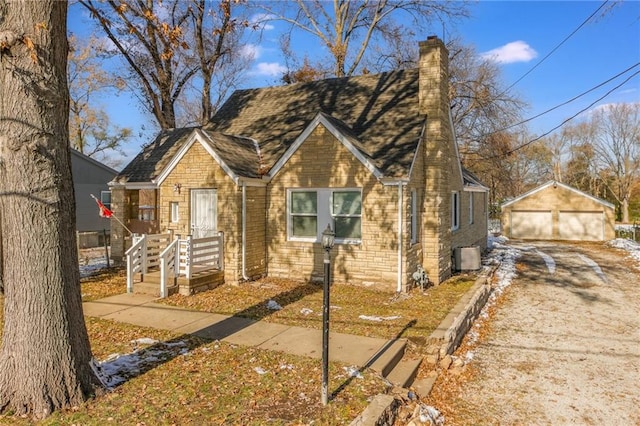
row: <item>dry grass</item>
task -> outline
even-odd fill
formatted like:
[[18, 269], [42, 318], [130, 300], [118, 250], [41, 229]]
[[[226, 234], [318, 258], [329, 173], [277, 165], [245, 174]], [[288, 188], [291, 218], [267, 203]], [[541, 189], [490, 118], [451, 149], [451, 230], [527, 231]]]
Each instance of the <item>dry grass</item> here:
[[[52, 425], [145, 424], [235, 424], [250, 425], [271, 424], [278, 425], [309, 424], [347, 424], [365, 408], [370, 398], [387, 390], [387, 384], [376, 374], [368, 370], [362, 372], [363, 378], [351, 378], [346, 373], [343, 364], [332, 363], [330, 367], [330, 392], [336, 392], [331, 403], [324, 408], [320, 403], [321, 366], [319, 360], [198, 339], [192, 336], [178, 336], [167, 331], [149, 329], [87, 317], [86, 321], [94, 354], [100, 361], [115, 353], [124, 354], [134, 351], [131, 341], [144, 337], [165, 341], [182, 340], [189, 346], [188, 355], [170, 354], [154, 362], [148, 362], [137, 377], [132, 377], [113, 391], [72, 410], [56, 413], [40, 424]], [[387, 338], [404, 336], [414, 341], [413, 350], [419, 351], [428, 336], [473, 283], [473, 277], [462, 277], [430, 289], [424, 293], [418, 291], [397, 297], [390, 293], [379, 292], [347, 285], [334, 285], [331, 289], [331, 331]], [[164, 303], [267, 321], [313, 328], [321, 328], [322, 287], [314, 284], [268, 279], [236, 286], [228, 285], [190, 297], [173, 296]], [[124, 271], [113, 269], [83, 280], [82, 285], [83, 300], [87, 301], [125, 292]], [[0, 416], [0, 424], [31, 424], [27, 420]], [[400, 316], [396, 319], [378, 322], [361, 319], [360, 315], [384, 317]], [[282, 306], [281, 310], [273, 311], [265, 307], [268, 300], [274, 300]], [[257, 366], [268, 372], [262, 375], [255, 371]]]
[[[330, 291], [330, 327], [332, 331], [381, 338], [406, 337], [418, 346], [422, 345], [462, 296], [473, 285], [474, 277], [460, 276], [435, 287], [429, 288], [426, 292], [416, 291], [398, 296], [394, 293], [376, 291], [357, 286], [333, 284]], [[204, 311], [239, 316], [281, 324], [318, 329], [322, 329], [322, 314], [323, 294], [321, 285], [304, 282], [266, 278], [261, 280], [236, 286], [226, 284], [212, 290], [191, 296], [173, 295], [163, 303]], [[275, 300], [283, 309], [271, 310], [266, 307], [269, 300]], [[361, 316], [384, 318], [380, 322], [361, 318]]]

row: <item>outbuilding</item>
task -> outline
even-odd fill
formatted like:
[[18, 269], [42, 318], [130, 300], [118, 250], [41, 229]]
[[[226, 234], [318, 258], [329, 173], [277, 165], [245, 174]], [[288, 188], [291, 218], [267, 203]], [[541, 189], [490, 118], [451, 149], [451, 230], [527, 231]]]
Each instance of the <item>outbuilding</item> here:
[[614, 205], [577, 189], [557, 181], [550, 181], [537, 187], [502, 205], [502, 231], [505, 236], [515, 239], [594, 241], [603, 241], [615, 238], [615, 209]]

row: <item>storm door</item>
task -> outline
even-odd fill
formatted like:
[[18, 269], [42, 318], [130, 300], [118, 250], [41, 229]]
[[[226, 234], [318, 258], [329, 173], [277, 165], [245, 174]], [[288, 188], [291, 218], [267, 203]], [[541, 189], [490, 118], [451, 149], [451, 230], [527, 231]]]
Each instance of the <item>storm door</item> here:
[[217, 193], [215, 189], [193, 189], [191, 192], [191, 232], [194, 238], [204, 238], [213, 236], [217, 234]]

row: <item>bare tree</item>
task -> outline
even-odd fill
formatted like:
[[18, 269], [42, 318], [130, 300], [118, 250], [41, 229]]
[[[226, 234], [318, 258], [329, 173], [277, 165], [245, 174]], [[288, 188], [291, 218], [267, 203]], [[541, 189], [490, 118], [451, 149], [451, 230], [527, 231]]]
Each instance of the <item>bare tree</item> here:
[[0, 0], [0, 212], [0, 234], [2, 250], [2, 280], [4, 287], [4, 321], [2, 343], [0, 349], [0, 411], [43, 418], [54, 410], [78, 405], [102, 387], [91, 368], [92, 356], [82, 311], [77, 249], [75, 242], [75, 207], [71, 171], [68, 132], [69, 101], [66, 75], [67, 43], [66, 34], [67, 2], [44, 0], [30, 2]]
[[519, 95], [506, 89], [500, 70], [495, 62], [480, 57], [472, 46], [463, 45], [459, 40], [451, 40], [447, 46], [450, 52], [450, 97], [452, 105], [451, 111], [458, 142], [463, 157], [473, 155], [494, 154], [483, 149], [484, 145], [490, 144], [490, 136], [497, 132], [521, 133], [522, 128], [512, 128], [513, 123], [519, 122], [526, 104]]
[[[257, 3], [271, 19], [281, 20], [292, 25], [292, 30], [285, 35], [284, 46], [289, 45], [291, 37], [295, 37], [296, 29], [312, 35], [318, 40], [318, 49], [326, 49], [327, 58], [320, 58], [313, 68], [319, 70], [326, 70], [326, 74], [337, 77], [350, 76], [363, 71], [361, 66], [368, 56], [376, 50], [376, 54], [380, 54], [380, 48], [390, 40], [395, 40], [400, 35], [406, 35], [411, 32], [400, 22], [402, 18], [413, 27], [423, 29], [432, 22], [468, 16], [465, 2], [449, 2], [418, 0], [335, 0], [331, 2], [320, 0], [294, 0], [285, 2]], [[367, 63], [376, 63], [370, 57]], [[385, 52], [391, 52], [392, 47], [388, 48]]]
[[159, 3], [153, 0], [129, 1], [108, 0], [100, 3], [93, 0], [79, 0], [80, 4], [87, 8], [113, 44], [114, 49], [108, 53], [122, 57], [131, 73], [123, 79], [134, 94], [136, 93], [146, 109], [154, 115], [161, 129], [176, 128], [175, 103], [185, 85], [198, 71], [198, 64], [194, 61], [188, 61], [180, 54], [189, 47], [184, 40], [184, 34], [190, 11], [177, 0], [165, 3]]
[[601, 176], [601, 181], [607, 186], [619, 205], [623, 222], [629, 223], [629, 204], [633, 188], [640, 178], [640, 103], [608, 104], [595, 111], [590, 119], [591, 126], [593, 126], [593, 139], [592, 144], [595, 154], [595, 160]]
[[194, 0], [191, 15], [193, 23], [193, 42], [200, 65], [200, 73], [202, 84], [199, 120], [200, 124], [206, 124], [228, 94], [236, 85], [244, 69], [248, 68], [249, 63], [248, 58], [242, 56], [240, 45], [240, 36], [243, 28], [247, 28], [249, 24], [248, 20], [238, 16], [234, 16], [232, 9], [238, 0], [224, 0], [218, 1], [217, 8], [209, 7], [211, 3], [204, 0]]
[[[243, 20], [232, 16], [234, 0], [223, 0], [217, 3], [217, 10], [204, 0], [171, 0], [160, 2], [153, 0], [107, 0], [101, 3], [94, 0], [79, 0], [80, 4], [89, 10], [114, 47], [108, 53], [123, 59], [130, 72], [123, 80], [148, 111], [152, 113], [161, 129], [167, 129], [186, 124], [206, 122], [214, 111], [215, 107], [234, 86], [241, 74], [239, 67], [233, 68], [234, 60], [241, 57], [238, 53], [239, 34], [248, 24]], [[200, 103], [200, 108], [191, 107], [192, 102]], [[215, 102], [211, 100], [214, 91], [217, 95]], [[178, 116], [179, 111], [186, 114], [182, 117]], [[201, 77], [195, 82], [195, 76]]]
[[71, 146], [87, 156], [94, 157], [101, 156], [100, 160], [113, 166], [118, 165], [118, 159], [109, 154], [122, 153], [122, 144], [126, 142], [132, 133], [131, 128], [121, 128], [111, 123], [107, 114], [97, 99], [108, 93], [121, 88], [121, 80], [112, 76], [102, 69], [96, 55], [96, 50], [100, 49], [101, 42], [92, 36], [85, 44], [80, 45], [76, 37], [72, 36], [69, 38], [70, 50], [67, 70], [70, 98], [70, 106], [69, 129]]

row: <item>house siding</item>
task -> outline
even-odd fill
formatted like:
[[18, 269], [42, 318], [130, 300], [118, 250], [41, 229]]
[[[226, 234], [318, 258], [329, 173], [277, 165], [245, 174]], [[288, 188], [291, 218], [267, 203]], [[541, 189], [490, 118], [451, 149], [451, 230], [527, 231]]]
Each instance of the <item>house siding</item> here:
[[599, 202], [587, 196], [580, 193], [563, 187], [559, 184], [555, 189], [551, 184], [549, 186], [531, 194], [507, 206], [503, 207], [502, 212], [502, 230], [505, 235], [510, 236], [512, 231], [511, 222], [511, 213], [514, 211], [550, 211], [552, 220], [552, 239], [560, 239], [560, 234], [558, 225], [560, 212], [574, 211], [577, 212], [602, 212], [604, 216], [604, 239], [607, 240], [615, 238], [615, 209]]
[[[397, 223], [398, 193], [397, 186], [383, 186], [359, 160], [323, 126], [319, 125], [292, 156], [274, 178], [268, 188], [268, 216], [267, 231], [269, 276], [305, 280], [320, 280], [323, 276], [323, 250], [319, 243], [289, 241], [287, 234], [287, 190], [298, 188], [362, 188], [362, 239], [360, 244], [336, 244], [331, 254], [334, 281], [366, 285], [388, 290], [395, 290], [397, 283]], [[326, 224], [318, 222], [318, 227], [324, 228]]]
[[[486, 250], [487, 246], [488, 223], [487, 200], [487, 192], [478, 192], [464, 191], [461, 194], [460, 211], [461, 209], [460, 222], [460, 226], [457, 230], [452, 232], [452, 249], [460, 247], [479, 246], [482, 251]], [[469, 204], [473, 193], [473, 223], [470, 223], [470, 216]]]
[[[224, 233], [224, 279], [228, 282], [235, 282], [241, 280], [241, 192], [234, 182], [204, 148], [200, 143], [194, 143], [162, 183], [160, 187], [159, 206], [159, 216], [161, 232], [169, 232], [175, 235], [190, 235], [191, 189], [215, 189], [217, 193], [217, 230]], [[180, 217], [178, 223], [170, 223], [170, 202], [179, 202]], [[180, 192], [173, 191], [176, 184], [180, 184]]]
[[[409, 288], [414, 284], [413, 273], [417, 271], [418, 265], [423, 265], [423, 242], [425, 234], [425, 230], [423, 229], [425, 213], [425, 201], [427, 197], [424, 184], [424, 143], [422, 143], [419, 148], [415, 162], [413, 166], [409, 184], [404, 192], [404, 216], [403, 239], [406, 254], [403, 260], [403, 265], [405, 289]], [[411, 194], [414, 189], [417, 197], [417, 238], [414, 244], [411, 240]]]

